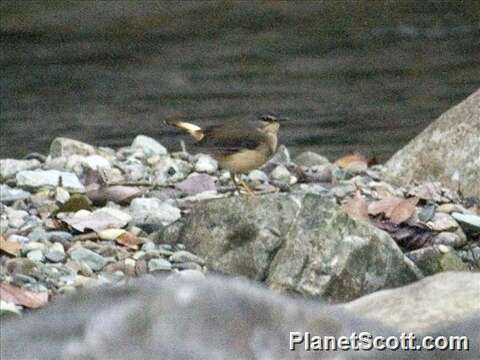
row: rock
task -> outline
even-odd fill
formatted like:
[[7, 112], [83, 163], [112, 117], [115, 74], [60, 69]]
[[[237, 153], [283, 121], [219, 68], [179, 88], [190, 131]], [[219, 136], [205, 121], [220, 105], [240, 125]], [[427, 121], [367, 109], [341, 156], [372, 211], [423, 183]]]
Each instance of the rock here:
[[175, 159], [168, 157], [163, 157], [157, 164], [154, 169], [154, 183], [161, 186], [170, 185], [174, 183], [184, 179], [192, 170], [193, 166], [189, 163], [183, 160]]
[[415, 180], [424, 181], [434, 178], [452, 189], [460, 189], [463, 194], [480, 196], [480, 182], [478, 182], [480, 165], [480, 139], [478, 135], [480, 131], [480, 90], [478, 90], [458, 105], [443, 114], [407, 145], [399, 151], [386, 163], [387, 173], [392, 180], [406, 184]]
[[27, 258], [13, 258], [6, 261], [6, 267], [7, 271], [11, 274], [21, 274], [29, 276], [36, 277], [41, 273], [41, 264], [35, 262]]
[[151, 259], [148, 263], [148, 268], [149, 272], [162, 271], [170, 271], [172, 268], [172, 264], [167, 260], [160, 258], [153, 258], [155, 259]]
[[415, 351], [415, 357], [422, 359], [477, 359], [480, 348], [477, 340], [480, 335], [478, 324], [479, 317], [478, 289], [471, 285], [480, 282], [480, 274], [448, 273], [429, 278], [409, 286], [375, 293], [343, 306], [333, 306], [289, 298], [239, 279], [208, 277], [204, 280], [184, 279], [181, 274], [162, 281], [154, 280], [138, 282], [126, 287], [92, 289], [59, 299], [41, 311], [27, 314], [21, 319], [6, 319], [0, 340], [1, 357], [7, 359], [28, 360], [34, 354], [37, 359], [59, 359], [63, 358], [84, 359], [149, 359], [154, 354], [161, 354], [162, 359], [258, 359], [330, 359], [334, 358], [357, 359], [412, 359], [412, 351], [373, 350], [369, 351], [345, 350], [341, 352], [306, 351], [303, 344], [297, 345], [294, 351], [289, 350], [290, 332], [296, 331], [303, 336], [305, 331], [314, 336], [348, 337], [353, 333], [365, 332], [386, 337], [412, 331], [416, 337], [416, 344], [420, 344], [424, 335], [440, 336], [461, 335], [470, 339], [468, 351]]
[[22, 251], [25, 255], [26, 254], [29, 252], [39, 250], [43, 252], [44, 251], [46, 247], [44, 243], [34, 241], [30, 241], [23, 246]]
[[309, 167], [326, 165], [330, 164], [329, 160], [325, 157], [321, 155], [311, 151], [305, 151], [300, 154], [294, 158], [293, 162], [298, 165], [301, 166]]
[[62, 157], [67, 158], [73, 155], [89, 156], [95, 154], [96, 151], [94, 147], [88, 144], [76, 140], [60, 137], [56, 137], [52, 142], [50, 146], [50, 154], [49, 152], [51, 158], [57, 158]]
[[152, 198], [135, 198], [131, 203], [129, 209], [134, 224], [137, 225], [153, 223], [158, 223], [166, 226], [178, 220], [181, 216], [180, 209], [177, 208], [165, 202]]
[[69, 252], [72, 259], [77, 261], [82, 262], [89, 266], [93, 271], [99, 271], [106, 265], [107, 261], [105, 258], [92, 251], [85, 248], [80, 247], [76, 247], [76, 248], [70, 251]]
[[[380, 322], [389, 327], [411, 331], [415, 333], [426, 333], [430, 331], [447, 337], [448, 332], [439, 330], [453, 322], [464, 325], [460, 327], [465, 330], [471, 324], [476, 324], [470, 320], [475, 316], [479, 322], [480, 309], [479, 294], [480, 274], [464, 272], [447, 272], [424, 278], [420, 281], [401, 288], [381, 291], [361, 298], [345, 305], [346, 309], [369, 319]], [[474, 339], [479, 339], [480, 332], [477, 325]], [[476, 347], [480, 346], [477, 340], [471, 340], [471, 343], [476, 343]], [[457, 335], [464, 334], [461, 330]], [[459, 359], [463, 356], [458, 353]]]
[[468, 267], [455, 252], [451, 248], [444, 245], [439, 245], [437, 246], [425, 247], [421, 249], [409, 252], [407, 255], [426, 276], [446, 271], [468, 271]]
[[84, 192], [85, 188], [80, 182], [75, 174], [56, 170], [25, 170], [27, 171], [22, 171], [16, 174], [17, 186], [26, 189], [38, 190], [43, 187], [56, 188], [59, 184], [59, 178], [62, 177], [62, 186], [67, 190], [71, 192]]
[[68, 191], [61, 187], [57, 187], [55, 190], [55, 201], [56, 201], [61, 204], [65, 204], [70, 198], [70, 195]]
[[201, 193], [207, 191], [216, 191], [216, 187], [214, 178], [206, 174], [199, 174], [193, 173], [184, 180], [175, 184], [175, 188], [189, 195]]
[[332, 174], [335, 166], [331, 164], [327, 164], [325, 165], [315, 165], [311, 167], [307, 167], [301, 166], [300, 169], [301, 172], [300, 175], [303, 181], [308, 182], [332, 182]]
[[312, 296], [320, 296], [335, 301], [345, 301], [382, 288], [403, 285], [419, 278], [420, 272], [403, 254], [391, 238], [385, 233], [366, 223], [350, 219], [333, 201], [317, 195], [294, 196], [279, 194], [260, 197], [254, 201], [245, 197], [234, 197], [214, 200], [194, 206], [181, 231], [168, 233], [169, 242], [184, 242], [188, 250], [203, 258], [209, 269], [229, 274], [246, 276], [256, 280], [265, 280], [270, 287]]
[[111, 167], [110, 163], [108, 160], [101, 156], [97, 155], [92, 155], [85, 157], [82, 161], [82, 165], [89, 169], [93, 170], [106, 169], [110, 169]]
[[132, 144], [132, 148], [137, 149], [141, 149], [148, 158], [155, 155], [167, 155], [167, 151], [166, 148], [154, 139], [150, 137], [142, 135], [138, 135], [134, 140]]
[[171, 281], [191, 281], [189, 282], [198, 281], [202, 281], [206, 279], [206, 278], [203, 272], [198, 270], [188, 269], [189, 270], [184, 270], [177, 272], [171, 274], [167, 279]]
[[218, 162], [210, 156], [208, 155], [203, 154], [199, 154], [196, 161], [194, 166], [194, 170], [201, 173], [213, 174], [214, 173], [218, 170]]
[[453, 218], [462, 224], [462, 228], [463, 227], [467, 230], [471, 230], [480, 231], [480, 216], [471, 214], [463, 214], [454, 212], [452, 215]]
[[6, 205], [9, 205], [16, 201], [29, 199], [31, 197], [31, 193], [25, 191], [21, 189], [12, 188], [7, 185], [4, 184], [0, 184], [0, 202]]
[[445, 231], [454, 231], [458, 228], [458, 224], [453, 217], [447, 214], [437, 212], [430, 221], [428, 221], [426, 225], [431, 229], [431, 230], [440, 232]]
[[272, 172], [271, 171], [270, 177], [274, 180], [288, 184], [290, 183], [290, 179], [291, 175], [287, 168], [283, 165], [280, 165], [276, 166]]
[[65, 253], [63, 245], [61, 243], [57, 242], [52, 245], [48, 250], [45, 255], [46, 259], [53, 262], [59, 262], [63, 261], [65, 257]]
[[445, 203], [447, 204], [442, 204], [437, 207], [436, 211], [450, 214], [454, 212], [456, 212], [463, 213], [467, 211], [462, 205], [458, 204], [450, 203]]
[[53, 231], [46, 233], [46, 238], [49, 242], [62, 244], [63, 247], [69, 247], [71, 241], [73, 237], [73, 235], [67, 232], [63, 231]]
[[119, 220], [118, 227], [120, 228], [125, 226], [132, 220], [132, 216], [128, 213], [119, 209], [118, 209], [111, 207], [104, 207], [98, 209], [93, 212], [93, 215], [98, 216], [102, 216], [102, 214], [107, 214]]
[[27, 258], [31, 260], [31, 261], [40, 262], [44, 260], [44, 255], [42, 251], [40, 250], [32, 250], [27, 253]]
[[15, 176], [18, 172], [22, 171], [35, 169], [40, 167], [41, 163], [36, 159], [28, 160], [4, 159], [0, 159], [0, 180], [3, 181], [7, 179]]
[[19, 228], [25, 223], [25, 219], [29, 216], [28, 212], [23, 210], [17, 210], [6, 206], [5, 210], [6, 216], [7, 214], [8, 222], [9, 226], [13, 228]]
[[267, 175], [263, 171], [256, 169], [252, 171], [251, 171], [248, 176], [248, 180], [252, 183], [257, 184], [261, 184], [268, 183], [269, 181], [269, 179]]
[[182, 250], [176, 252], [170, 256], [169, 260], [172, 262], [178, 263], [187, 262], [192, 262], [196, 263], [200, 265], [204, 265], [205, 264], [204, 260], [199, 257], [196, 255], [184, 250]]
[[433, 243], [437, 245], [443, 244], [454, 248], [460, 248], [466, 245], [467, 241], [466, 237], [462, 236], [455, 232], [442, 232], [437, 235], [433, 238]]

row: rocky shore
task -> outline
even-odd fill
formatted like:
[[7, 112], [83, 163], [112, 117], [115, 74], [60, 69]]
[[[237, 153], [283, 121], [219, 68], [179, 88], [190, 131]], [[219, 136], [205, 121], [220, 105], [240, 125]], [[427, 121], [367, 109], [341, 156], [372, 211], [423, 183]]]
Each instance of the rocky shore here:
[[[320, 154], [305, 152], [292, 159], [287, 148], [281, 146], [273, 158], [261, 168], [243, 176], [257, 195], [251, 196], [233, 186], [228, 173], [218, 168], [217, 162], [206, 154], [191, 154], [186, 151], [171, 153], [155, 139], [139, 134], [130, 146], [117, 149], [96, 147], [68, 138], [53, 139], [48, 155], [33, 153], [23, 159], [0, 159], [0, 253], [0, 309], [2, 316], [44, 306], [82, 289], [108, 285], [118, 288], [141, 276], [145, 282], [158, 276], [167, 277], [167, 293], [180, 296], [172, 284], [209, 287], [226, 285], [220, 295], [231, 299], [227, 280], [216, 280], [215, 273], [254, 280], [274, 289], [274, 293], [293, 294], [338, 305], [320, 311], [361, 311], [365, 319], [382, 327], [390, 327], [375, 313], [396, 311], [395, 304], [379, 306], [374, 310], [368, 306], [390, 296], [405, 296], [411, 300], [411, 286], [430, 283], [429, 276], [455, 270], [434, 285], [415, 288], [419, 295], [425, 290], [429, 295], [417, 305], [426, 313], [433, 308], [432, 314], [444, 311], [446, 321], [452, 304], [431, 303], [435, 297], [456, 290], [452, 297], [466, 304], [459, 317], [466, 321], [480, 309], [473, 299], [480, 290], [477, 273], [480, 268], [480, 221], [478, 196], [443, 186], [434, 180], [410, 181], [398, 186], [391, 181], [391, 166], [373, 165], [361, 154], [350, 154], [331, 162]], [[456, 287], [465, 277], [473, 281], [469, 289]], [[418, 330], [433, 329], [433, 314], [428, 323]], [[479, 113], [468, 120], [476, 127], [480, 120]], [[108, 302], [113, 302], [108, 292], [101, 290]], [[394, 330], [406, 325], [397, 319]], [[476, 188], [469, 176], [469, 188]]]

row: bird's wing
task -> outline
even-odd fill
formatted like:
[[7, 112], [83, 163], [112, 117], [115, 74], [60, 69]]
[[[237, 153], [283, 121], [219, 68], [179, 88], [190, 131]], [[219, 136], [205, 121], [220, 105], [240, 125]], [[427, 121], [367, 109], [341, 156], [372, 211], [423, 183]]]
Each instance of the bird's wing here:
[[229, 154], [234, 153], [243, 149], [256, 149], [265, 139], [265, 135], [254, 127], [252, 126], [232, 126], [221, 125], [217, 126], [213, 126], [207, 127], [204, 131], [204, 136], [202, 140], [197, 143], [200, 146], [212, 151], [221, 153], [226, 155]]

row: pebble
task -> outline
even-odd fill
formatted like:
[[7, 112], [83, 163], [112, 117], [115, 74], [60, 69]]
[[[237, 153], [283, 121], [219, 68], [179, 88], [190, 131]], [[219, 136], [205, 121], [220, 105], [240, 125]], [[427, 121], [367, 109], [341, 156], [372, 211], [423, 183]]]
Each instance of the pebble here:
[[148, 261], [148, 270], [149, 272], [160, 271], [168, 271], [172, 269], [172, 264], [168, 261], [165, 259], [159, 258], [155, 258]]
[[0, 184], [0, 202], [4, 204], [9, 205], [16, 201], [29, 199], [31, 197], [31, 193], [28, 192], [21, 189], [12, 188], [5, 184]]
[[447, 214], [443, 213], [439, 213], [437, 212], [430, 221], [429, 220], [426, 224], [431, 230], [440, 232], [445, 231], [454, 231], [458, 228], [458, 224], [453, 217]]
[[131, 203], [129, 209], [134, 224], [137, 225], [152, 223], [159, 223], [166, 226], [180, 219], [181, 215], [180, 209], [177, 208], [165, 202], [152, 198], [136, 198]]
[[95, 170], [104, 169], [110, 169], [111, 165], [109, 161], [103, 157], [98, 155], [91, 155], [82, 159], [82, 160], [81, 164], [85, 167], [89, 169]]
[[56, 242], [60, 243], [64, 246], [69, 245], [72, 240], [73, 236], [73, 235], [67, 232], [63, 231], [53, 231], [46, 233], [45, 237], [49, 242], [56, 243]]
[[459, 248], [463, 247], [466, 243], [466, 237], [461, 238], [463, 237], [454, 232], [447, 232], [445, 231], [440, 233], [434, 237], [433, 242], [435, 244], [441, 244], [453, 247], [454, 248]]
[[290, 173], [287, 168], [283, 165], [277, 165], [279, 166], [275, 167], [273, 171], [271, 172], [270, 177], [274, 180], [288, 184], [290, 183], [291, 174]]
[[46, 259], [53, 262], [60, 262], [64, 260], [65, 258], [65, 251], [63, 245], [60, 243], [54, 243], [48, 250], [45, 255]]
[[141, 149], [146, 156], [146, 157], [150, 157], [156, 155], [167, 155], [167, 149], [157, 141], [150, 137], [143, 135], [137, 135], [133, 141], [132, 145], [131, 145], [133, 149]]
[[309, 167], [326, 165], [330, 163], [328, 159], [325, 157], [321, 155], [311, 151], [305, 151], [298, 155], [298, 156], [294, 158], [293, 162], [298, 165], [301, 166]]
[[13, 234], [8, 237], [9, 242], [10, 241], [13, 241], [18, 243], [24, 246], [25, 244], [29, 242], [29, 238], [27, 237], [15, 234]]
[[10, 207], [5, 207], [5, 212], [7, 216], [9, 224], [10, 227], [15, 228], [20, 228], [25, 222], [25, 218], [29, 215], [27, 211], [21, 210], [17, 210]]
[[446, 203], [447, 204], [442, 204], [437, 207], [436, 211], [439, 212], [450, 214], [454, 212], [465, 213], [466, 211], [466, 209], [461, 205], [460, 204]]
[[124, 262], [125, 266], [125, 271], [126, 275], [130, 276], [134, 276], [135, 275], [136, 261], [132, 259], [128, 258], [127, 260], [126, 258]]
[[463, 225], [464, 227], [476, 230], [480, 230], [480, 216], [471, 214], [463, 214], [455, 212], [453, 214], [452, 212], [452, 217]]
[[78, 192], [82, 193], [85, 192], [85, 188], [80, 182], [77, 176], [73, 173], [54, 170], [26, 170], [18, 173], [16, 175], [17, 186], [21, 188], [37, 190], [43, 187], [56, 188], [59, 184], [59, 179], [62, 178], [62, 186], [67, 190], [71, 192]]
[[254, 169], [256, 170], [252, 170], [248, 175], [248, 179], [251, 183], [256, 184], [261, 184], [268, 183], [269, 181], [269, 179], [265, 172], [261, 171], [262, 170]]
[[106, 265], [107, 261], [105, 258], [90, 250], [81, 247], [77, 247], [70, 252], [70, 256], [72, 259], [85, 264], [89, 267], [94, 271], [99, 271]]
[[44, 255], [42, 251], [40, 250], [32, 250], [34, 251], [29, 251], [27, 254], [27, 258], [33, 261], [40, 262], [42, 262], [44, 259]]
[[44, 251], [46, 247], [43, 243], [35, 241], [30, 241], [23, 246], [22, 251], [22, 252], [26, 254], [32, 251], [38, 250], [43, 251]]
[[91, 145], [72, 139], [61, 137], [57, 137], [51, 142], [49, 154], [51, 158], [57, 158], [62, 157], [67, 158], [75, 154], [76, 155], [86, 156], [94, 154], [96, 152], [95, 148]]
[[62, 187], [57, 187], [55, 191], [55, 200], [60, 203], [63, 204], [67, 202], [70, 198], [70, 196], [69, 192]]
[[169, 259], [172, 262], [178, 263], [193, 262], [203, 266], [205, 264], [204, 260], [196, 255], [184, 250], [180, 250], [171, 255]]
[[197, 157], [194, 167], [194, 170], [201, 173], [213, 174], [214, 173], [218, 170], [218, 162], [210, 156], [208, 155], [203, 154], [199, 154]]
[[27, 170], [31, 170], [40, 167], [41, 163], [35, 159], [28, 160], [6, 159], [0, 159], [0, 180], [4, 180], [15, 176], [18, 172]]
[[192, 171], [193, 167], [190, 163], [183, 160], [177, 159], [173, 159], [169, 157], [163, 157], [156, 165], [154, 169], [153, 180], [156, 185], [164, 186], [169, 185], [182, 180], [186, 178]]

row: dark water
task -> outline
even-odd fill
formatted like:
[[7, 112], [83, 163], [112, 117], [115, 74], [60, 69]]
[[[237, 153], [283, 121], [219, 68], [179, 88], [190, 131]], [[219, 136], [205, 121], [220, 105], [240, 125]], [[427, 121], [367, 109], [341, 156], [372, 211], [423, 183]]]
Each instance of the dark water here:
[[100, 145], [117, 146], [129, 144], [137, 133], [152, 135], [171, 148], [178, 147], [178, 139], [160, 121], [167, 116], [178, 115], [202, 125], [228, 121], [241, 121], [261, 111], [278, 111], [292, 120], [282, 129], [282, 140], [296, 152], [309, 148], [333, 158], [347, 151], [358, 150], [385, 159], [425, 127], [429, 122], [480, 86], [480, 1], [372, 1], [230, 2], [81, 2], [59, 1], [48, 2], [2, 1], [0, 7], [1, 18], [0, 89], [1, 157], [20, 157], [32, 151], [46, 152], [53, 136], [65, 136]]

